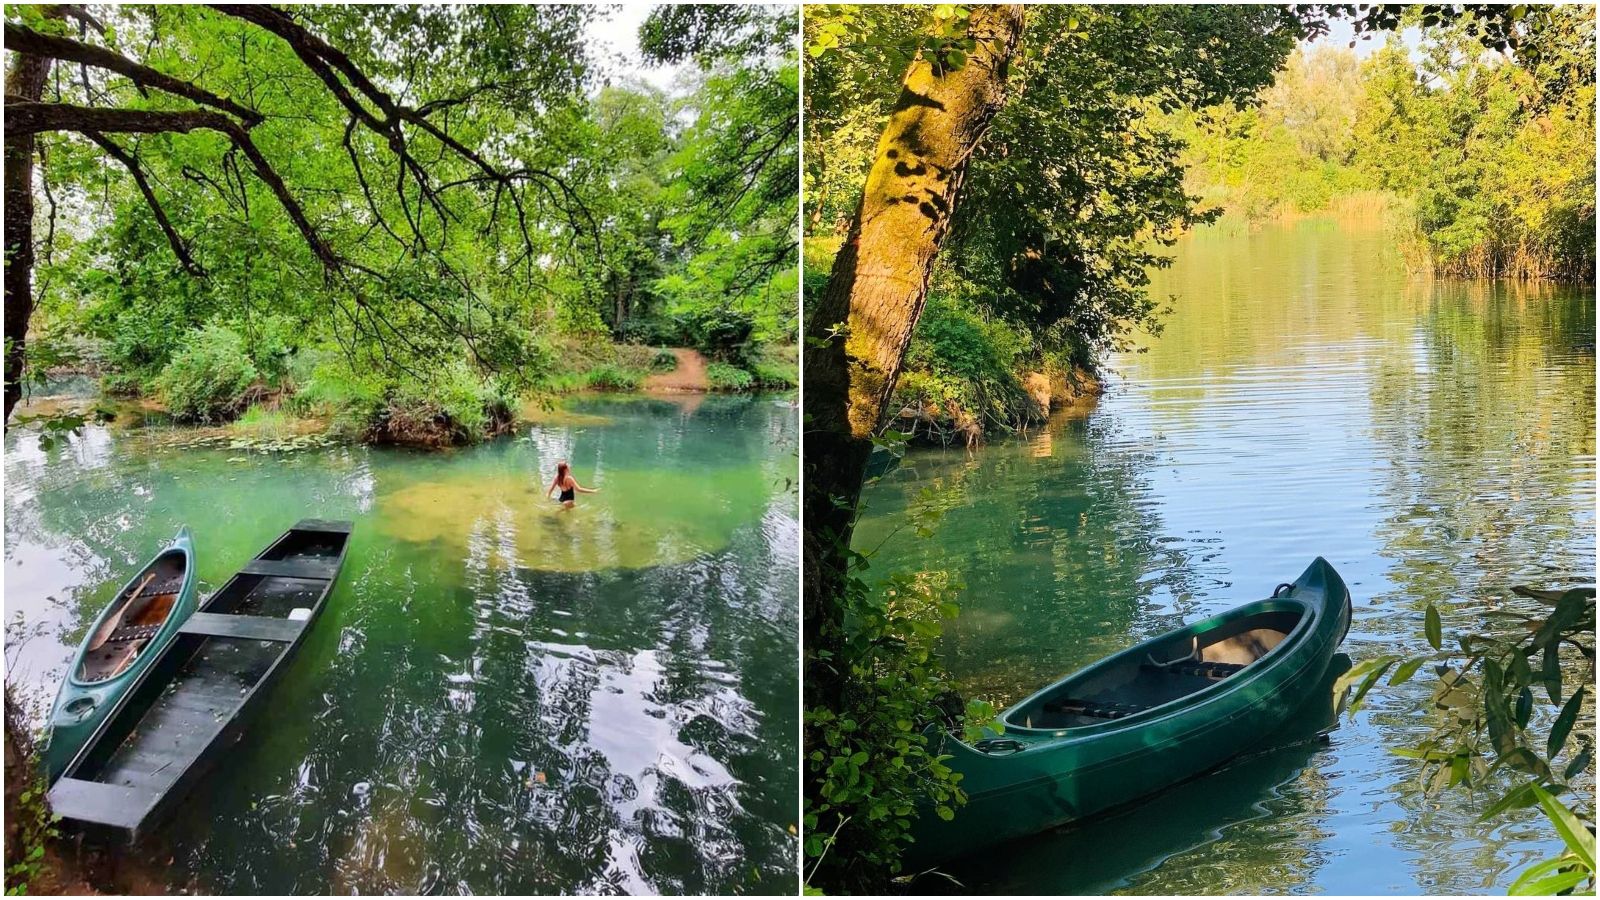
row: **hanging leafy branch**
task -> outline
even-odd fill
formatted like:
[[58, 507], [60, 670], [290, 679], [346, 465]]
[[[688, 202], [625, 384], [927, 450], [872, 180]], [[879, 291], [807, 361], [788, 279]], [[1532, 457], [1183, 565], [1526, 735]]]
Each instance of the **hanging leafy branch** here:
[[1538, 806], [1551, 821], [1567, 850], [1526, 870], [1512, 886], [1511, 893], [1550, 894], [1595, 882], [1594, 837], [1592, 805], [1582, 816], [1555, 798], [1572, 793], [1573, 783], [1594, 770], [1595, 588], [1548, 591], [1518, 586], [1512, 592], [1548, 606], [1544, 614], [1502, 609], [1490, 614], [1507, 622], [1506, 629], [1463, 634], [1447, 649], [1440, 612], [1430, 603], [1424, 614], [1424, 637], [1434, 653], [1414, 656], [1388, 654], [1361, 661], [1335, 683], [1335, 695], [1354, 685], [1348, 711], [1352, 716], [1387, 673], [1389, 687], [1401, 686], [1426, 668], [1435, 677], [1430, 705], [1440, 716], [1431, 733], [1416, 745], [1392, 751], [1419, 762], [1419, 780], [1427, 791], [1436, 792], [1459, 786], [1475, 788], [1496, 784], [1508, 773], [1516, 783], [1485, 808], [1479, 820], [1490, 820], [1512, 810]]

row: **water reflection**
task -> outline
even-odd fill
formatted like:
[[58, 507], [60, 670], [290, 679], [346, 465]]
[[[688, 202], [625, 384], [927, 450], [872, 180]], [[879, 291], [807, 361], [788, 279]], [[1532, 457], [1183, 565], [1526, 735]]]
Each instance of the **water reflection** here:
[[[1585, 582], [1595, 579], [1593, 288], [1473, 284], [1408, 278], [1382, 231], [1309, 220], [1250, 232], [1203, 229], [1179, 242], [1174, 267], [1153, 273], [1153, 293], [1176, 298], [1163, 334], [1114, 362], [1107, 395], [1088, 419], [976, 452], [918, 451], [869, 491], [860, 548], [882, 545], [873, 568], [946, 571], [965, 586], [944, 650], [966, 691], [1004, 702], [1162, 629], [1263, 596], [1319, 554], [1330, 558], [1352, 588], [1357, 615], [1344, 649], [1356, 658], [1422, 647], [1422, 611], [1431, 602], [1444, 610], [1446, 630], [1481, 627], [1493, 603], [1511, 603], [1510, 585]], [[972, 889], [1052, 893], [1453, 892], [1501, 891], [1521, 866], [1558, 846], [1533, 812], [1482, 826], [1475, 821], [1489, 797], [1420, 795], [1413, 763], [1390, 754], [1428, 728], [1425, 680], [1370, 694], [1367, 705], [1291, 783], [1320, 785], [1314, 792], [1282, 791], [1253, 822], [1140, 856], [1161, 843], [1146, 841], [1122, 853], [1087, 830], [1038, 838], [999, 869], [967, 873]], [[948, 509], [931, 539], [917, 539], [903, 524], [922, 503]], [[1166, 812], [1180, 818], [1193, 814], [1194, 794], [1172, 795]], [[1091, 859], [1105, 864], [1048, 869], [1044, 859]]]
[[[766, 401], [712, 398], [693, 411], [668, 403], [586, 400], [570, 408], [580, 424], [541, 424], [513, 439], [446, 455], [341, 448], [241, 459], [228, 450], [173, 451], [133, 433], [105, 432], [113, 450], [98, 468], [80, 469], [68, 452], [7, 455], [7, 481], [30, 489], [7, 495], [8, 604], [52, 624], [27, 678], [48, 691], [85, 620], [110, 597], [105, 580], [132, 565], [182, 520], [195, 529], [202, 575], [214, 585], [298, 515], [353, 518], [357, 525], [341, 582], [258, 726], [143, 852], [172, 860], [169, 882], [221, 893], [438, 893], [791, 892], [794, 884], [796, 767], [796, 505], [781, 476], [795, 472], [794, 412]], [[538, 496], [557, 452], [604, 491], [570, 514]], [[35, 589], [71, 599], [55, 607], [31, 596]]]

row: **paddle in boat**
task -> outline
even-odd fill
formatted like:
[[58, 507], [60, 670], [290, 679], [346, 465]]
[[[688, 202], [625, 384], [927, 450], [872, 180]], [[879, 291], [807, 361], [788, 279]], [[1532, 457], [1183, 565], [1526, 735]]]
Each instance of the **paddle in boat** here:
[[262, 705], [273, 683], [280, 678], [319, 615], [343, 564], [352, 523], [307, 519], [296, 524], [236, 574], [180, 626], [176, 637], [145, 669], [66, 768], [47, 796], [52, 811], [75, 824], [119, 832], [133, 839], [152, 828], [243, 735], [250, 716]]
[[948, 822], [929, 809], [918, 809], [906, 863], [921, 868], [1121, 806], [1214, 769], [1282, 730], [1297, 716], [1327, 705], [1312, 695], [1326, 688], [1325, 674], [1350, 625], [1351, 599], [1345, 584], [1329, 563], [1318, 557], [1294, 583], [1280, 585], [1273, 595], [1152, 639], [1096, 663], [1033, 694], [1000, 714], [1001, 735], [969, 744], [930, 725], [947, 764], [963, 775], [960, 785], [969, 798]]
[[192, 535], [184, 526], [170, 543], [122, 588], [91, 626], [72, 661], [59, 690], [49, 722], [49, 740], [43, 756], [47, 779], [53, 783], [128, 688], [176, 634], [179, 626], [194, 611], [196, 594]]

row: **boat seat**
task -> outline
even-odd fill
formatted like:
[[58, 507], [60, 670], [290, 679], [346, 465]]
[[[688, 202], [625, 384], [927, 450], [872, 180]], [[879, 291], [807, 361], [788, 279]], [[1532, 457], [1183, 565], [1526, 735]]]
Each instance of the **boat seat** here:
[[63, 776], [48, 791], [48, 801], [51, 811], [59, 817], [76, 821], [132, 831], [137, 829], [143, 818], [159, 799], [159, 795], [147, 790], [128, 786], [109, 784]]
[[156, 596], [168, 594], [175, 594], [181, 591], [184, 583], [184, 576], [180, 574], [158, 583], [154, 583], [146, 589], [144, 596]]
[[123, 642], [153, 638], [162, 626], [162, 623], [146, 625], [130, 625], [119, 627], [107, 637], [105, 643]]
[[339, 559], [264, 560], [258, 559], [251, 562], [240, 570], [241, 574], [286, 578], [332, 580], [339, 571]]
[[1243, 670], [1246, 666], [1241, 664], [1207, 661], [1181, 661], [1164, 664], [1146, 662], [1140, 666], [1142, 670], [1162, 673], [1195, 676], [1216, 680], [1223, 680]]
[[1052, 704], [1047, 704], [1044, 708], [1045, 712], [1109, 719], [1119, 719], [1150, 709], [1148, 705], [1121, 702], [1074, 699], [1068, 698]]
[[307, 622], [261, 616], [195, 612], [179, 630], [183, 633], [216, 637], [283, 642], [293, 642], [306, 627]]

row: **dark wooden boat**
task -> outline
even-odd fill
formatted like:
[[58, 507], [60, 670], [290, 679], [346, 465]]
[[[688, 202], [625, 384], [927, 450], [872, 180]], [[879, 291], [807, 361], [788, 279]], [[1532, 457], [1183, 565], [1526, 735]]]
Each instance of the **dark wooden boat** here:
[[144, 669], [48, 793], [50, 807], [66, 821], [136, 837], [152, 828], [241, 736], [251, 715], [286, 668], [321, 611], [344, 561], [352, 523], [303, 519], [238, 572], [182, 624], [175, 639]]
[[48, 742], [43, 756], [47, 780], [55, 781], [135, 680], [176, 635], [179, 626], [195, 610], [196, 578], [192, 536], [185, 526], [167, 546], [127, 583], [89, 629], [63, 680], [50, 718]]

